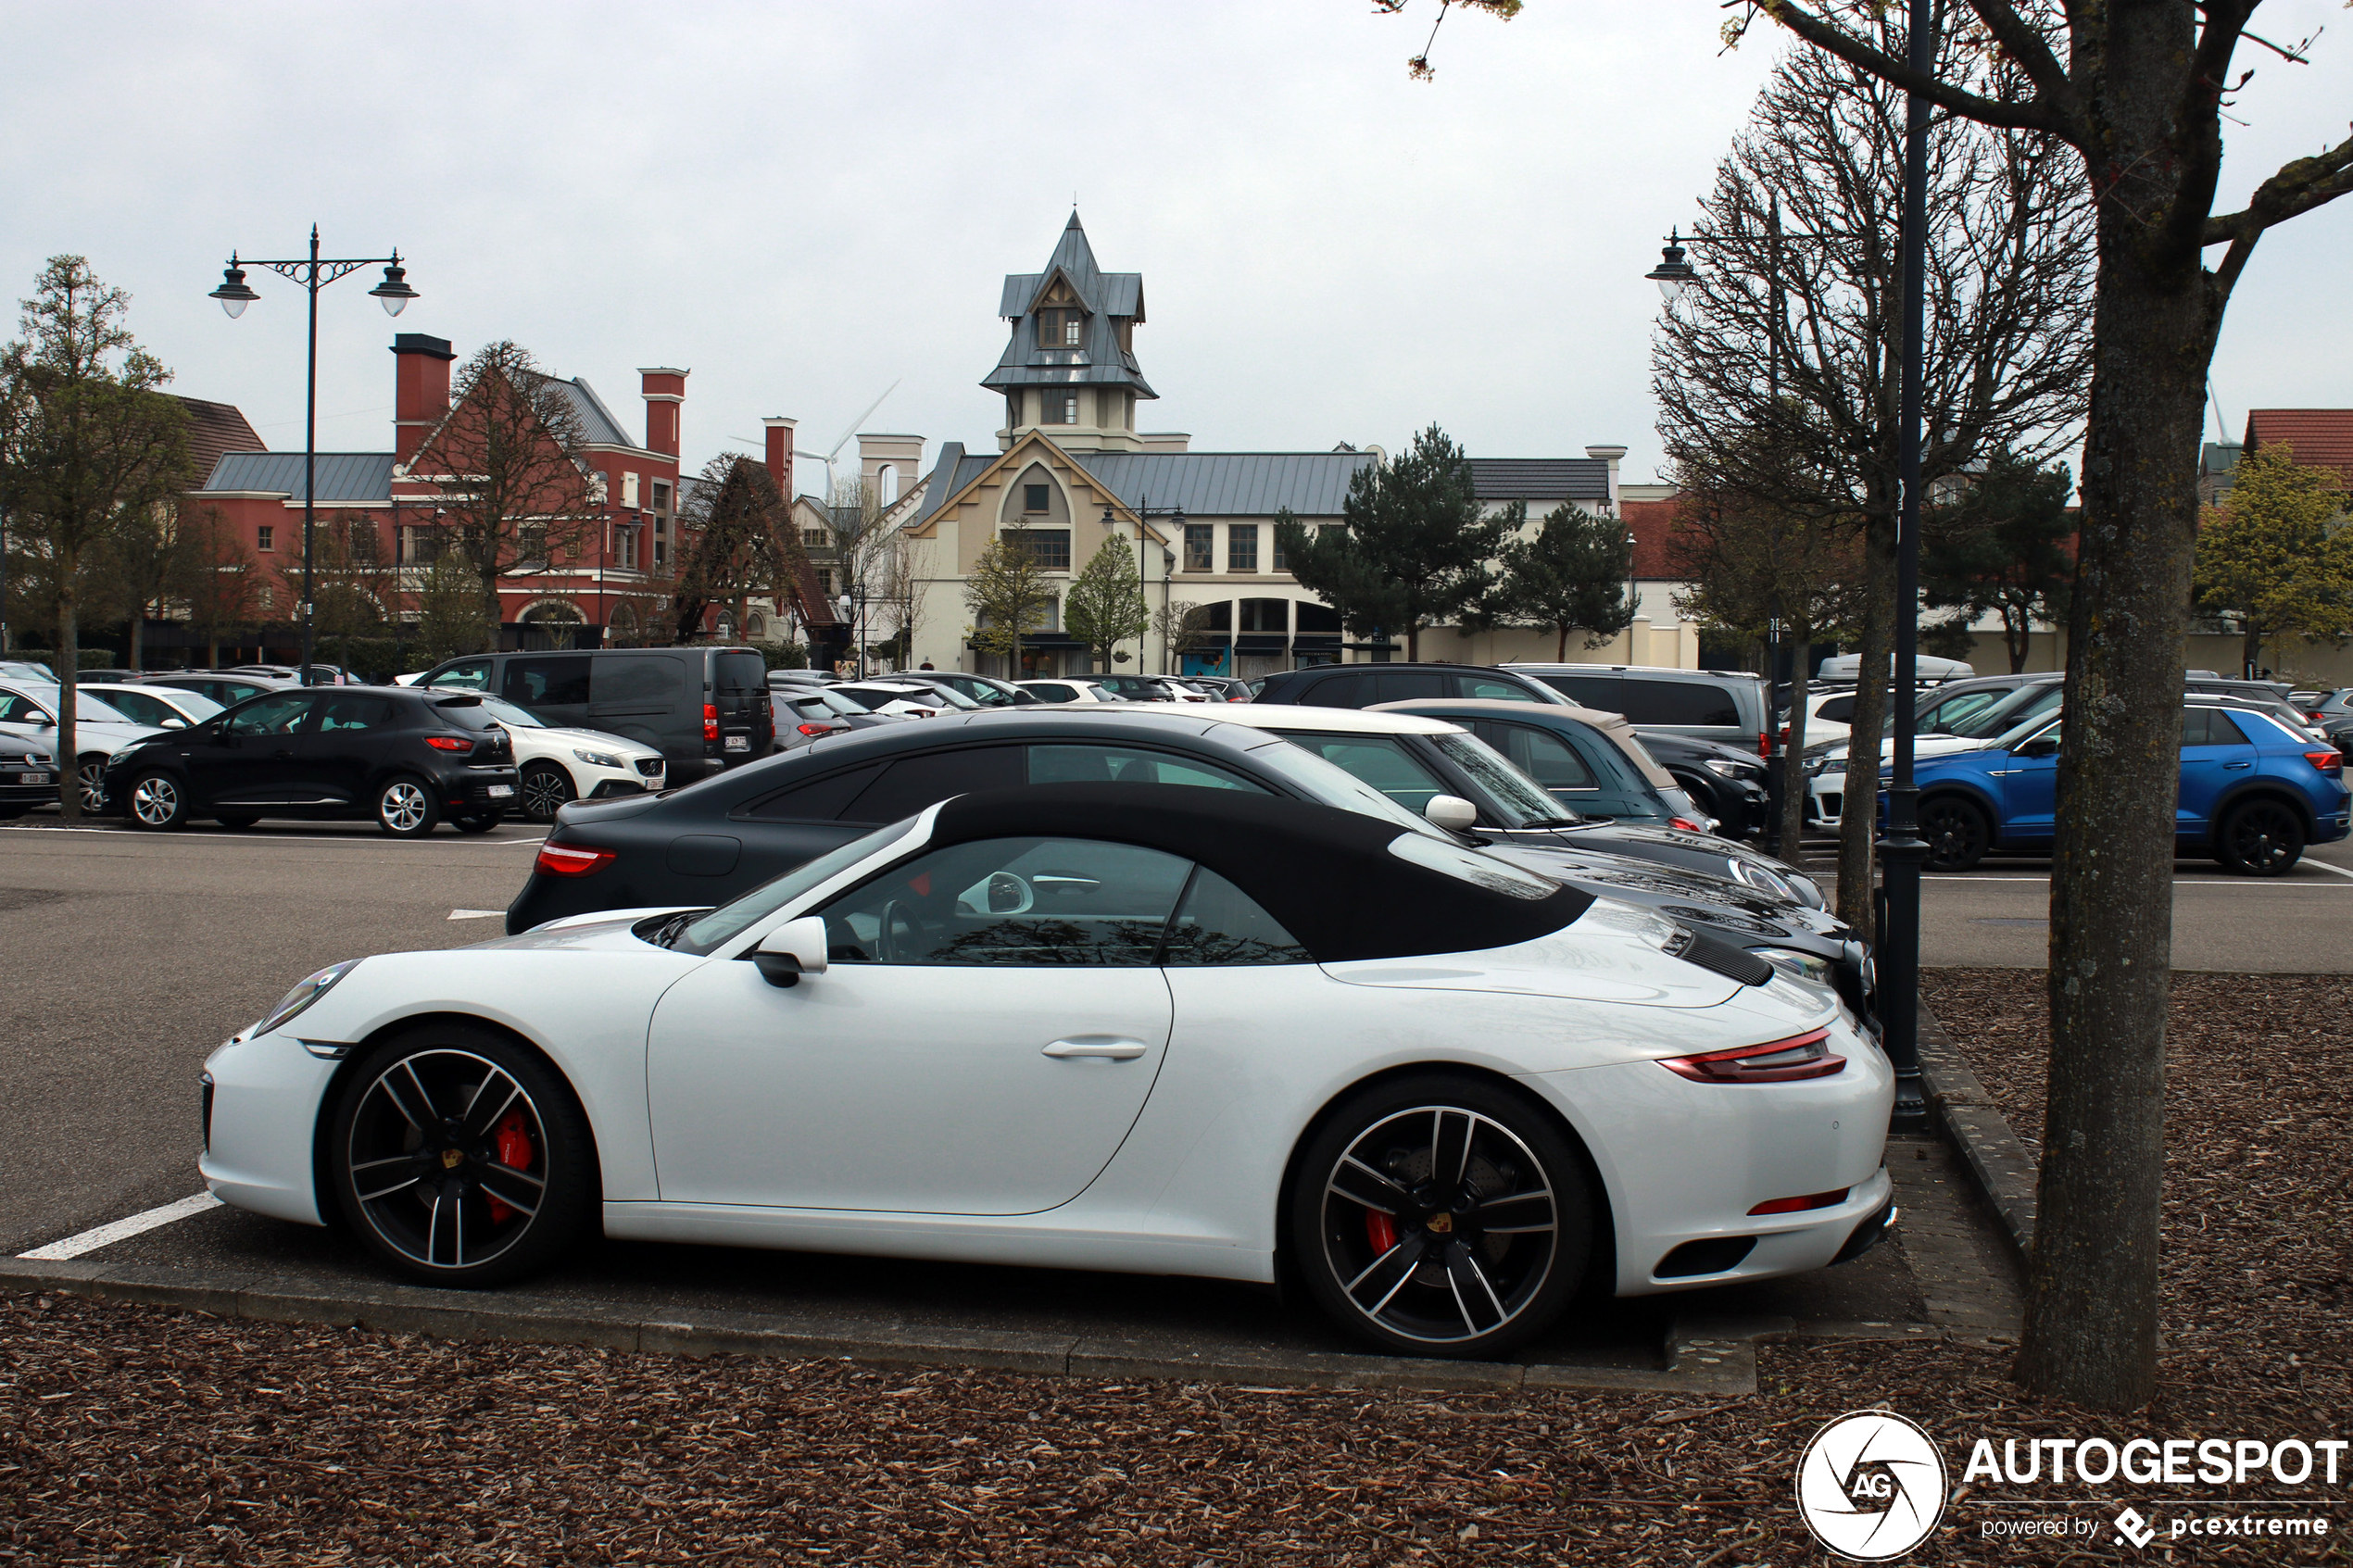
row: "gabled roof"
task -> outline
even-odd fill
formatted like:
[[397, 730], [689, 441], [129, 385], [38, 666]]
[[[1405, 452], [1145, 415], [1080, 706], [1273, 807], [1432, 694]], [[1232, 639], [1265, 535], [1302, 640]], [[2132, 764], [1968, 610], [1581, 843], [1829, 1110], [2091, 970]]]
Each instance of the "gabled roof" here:
[[[995, 370], [979, 384], [1000, 393], [1033, 385], [1111, 384], [1129, 387], [1144, 399], [1157, 396], [1142, 376], [1134, 355], [1119, 346], [1117, 321], [1122, 318], [1144, 319], [1140, 275], [1101, 273], [1075, 211], [1045, 269], [1038, 273], [1006, 276], [999, 313], [1013, 322], [1007, 345]], [[1039, 345], [1032, 310], [1056, 277], [1065, 280], [1086, 311], [1080, 345]]]
[[1590, 458], [1519, 459], [1470, 458], [1476, 495], [1480, 501], [1542, 500], [1608, 501], [1608, 461]]
[[[1269, 518], [1286, 507], [1301, 518], [1332, 518], [1342, 513], [1351, 479], [1358, 470], [1378, 461], [1371, 453], [1153, 453], [1079, 452], [1060, 454], [1127, 507], [1181, 508], [1189, 518]], [[967, 454], [961, 442], [943, 444], [938, 463], [925, 480], [923, 505], [907, 525], [917, 529], [993, 467], [1031, 461], [1030, 443], [1052, 445], [1040, 434], [1027, 437], [1012, 453]]]
[[584, 379], [569, 379], [543, 376], [542, 380], [553, 385], [572, 404], [581, 422], [585, 444], [639, 448], [640, 445], [624, 432], [615, 417]]
[[234, 405], [169, 395], [191, 417], [187, 442], [192, 473], [208, 476], [223, 454], [233, 451], [254, 452], [266, 450], [266, 445]]
[[[207, 483], [195, 495], [218, 492], [285, 493], [295, 504], [303, 501], [305, 454], [298, 452], [229, 452], [219, 458]], [[322, 503], [390, 504], [394, 453], [324, 453], [316, 454], [317, 500]]]
[[2348, 486], [2353, 486], [2353, 409], [2250, 409], [2246, 428], [2245, 445], [2249, 452], [2259, 446], [2284, 445], [2291, 448], [2297, 464], [2333, 469]]

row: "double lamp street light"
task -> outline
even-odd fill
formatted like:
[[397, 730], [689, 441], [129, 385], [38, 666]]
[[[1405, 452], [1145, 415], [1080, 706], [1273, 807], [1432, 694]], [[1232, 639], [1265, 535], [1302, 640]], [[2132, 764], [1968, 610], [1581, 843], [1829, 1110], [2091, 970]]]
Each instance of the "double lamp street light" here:
[[[1919, 837], [1914, 769], [1924, 352], [1927, 148], [1931, 102], [1917, 91], [1907, 94], [1900, 258], [1902, 339], [1898, 453], [1900, 479], [1892, 707], [1892, 772], [1886, 829], [1880, 843], [1884, 900], [1878, 935], [1877, 991], [1886, 1048], [1897, 1080], [1892, 1128], [1903, 1132], [1925, 1130], [1926, 1115], [1918, 1049], [1921, 865], [1929, 847]], [[1906, 64], [1917, 80], [1933, 75], [1930, 0], [1908, 0]], [[1684, 237], [1671, 233], [1659, 267], [1645, 276], [1660, 284], [1670, 307], [1700, 276], [1686, 259]], [[1776, 205], [1768, 235], [1775, 255], [1783, 238], [1814, 239], [1780, 233]], [[1778, 392], [1778, 343], [1770, 373]], [[1713, 236], [1692, 236], [1691, 244], [1720, 243]], [[1778, 299], [1779, 269], [1771, 281]]]
[[303, 577], [301, 613], [300, 680], [307, 684], [313, 683], [315, 611], [314, 573], [316, 404], [318, 353], [318, 294], [322, 287], [363, 267], [384, 265], [384, 280], [368, 293], [381, 302], [388, 316], [396, 318], [419, 294], [409, 285], [396, 248], [389, 257], [354, 258], [321, 258], [318, 228], [313, 224], [308, 258], [245, 260], [233, 251], [221, 284], [207, 295], [219, 301], [231, 320], [238, 319], [259, 295], [247, 285], [245, 266], [264, 267], [305, 287], [308, 296], [308, 342], [306, 395], [306, 443], [304, 474]]

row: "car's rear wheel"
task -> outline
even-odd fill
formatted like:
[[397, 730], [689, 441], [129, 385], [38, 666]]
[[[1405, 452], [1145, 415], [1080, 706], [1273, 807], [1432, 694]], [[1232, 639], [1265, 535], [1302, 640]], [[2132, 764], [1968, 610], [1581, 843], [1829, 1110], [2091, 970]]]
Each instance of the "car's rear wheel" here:
[[422, 780], [404, 775], [394, 778], [380, 787], [375, 810], [380, 828], [395, 836], [420, 837], [429, 834], [439, 820], [439, 808]]
[[1337, 1109], [1301, 1153], [1287, 1202], [1291, 1248], [1307, 1291], [1345, 1333], [1390, 1353], [1454, 1357], [1501, 1357], [1548, 1327], [1581, 1282], [1590, 1248], [1591, 1199], [1581, 1162], [1565, 1134], [1535, 1106], [1507, 1089], [1468, 1077], [1435, 1073], [1389, 1081], [1352, 1097]]
[[525, 816], [534, 822], [552, 822], [560, 807], [577, 797], [573, 781], [563, 769], [551, 763], [538, 761], [524, 769], [519, 780], [519, 789]]
[[414, 1278], [457, 1287], [497, 1284], [543, 1267], [584, 1232], [591, 1217], [598, 1184], [590, 1130], [569, 1088], [545, 1061], [503, 1035], [478, 1026], [446, 1024], [412, 1031], [371, 1051], [342, 1082], [332, 1123], [328, 1175], [337, 1205], [359, 1237], [386, 1263]]
[[2217, 855], [2227, 869], [2247, 876], [2281, 876], [2299, 861], [2308, 839], [2301, 818], [2292, 808], [2280, 801], [2259, 799], [2236, 806], [2222, 820], [2217, 841]]
[[147, 772], [137, 775], [130, 785], [127, 816], [132, 826], [151, 830], [177, 829], [187, 821], [186, 797], [182, 785], [168, 773]]
[[1966, 871], [1978, 864], [1991, 846], [1992, 825], [1985, 812], [1972, 802], [1958, 796], [1943, 796], [1923, 802], [1919, 809], [1919, 833], [1930, 847], [1923, 862], [1928, 870], [1949, 872]]

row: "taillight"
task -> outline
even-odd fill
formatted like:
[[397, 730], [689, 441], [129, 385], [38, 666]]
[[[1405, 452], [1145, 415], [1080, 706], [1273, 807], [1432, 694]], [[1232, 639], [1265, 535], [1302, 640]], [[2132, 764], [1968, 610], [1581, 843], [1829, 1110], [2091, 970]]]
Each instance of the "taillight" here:
[[1747, 1212], [1753, 1216], [1796, 1212], [1837, 1206], [1845, 1200], [1850, 1189], [1843, 1189], [1811, 1195], [1780, 1198], [1757, 1204]]
[[2330, 773], [2341, 773], [2343, 761], [2342, 754], [2333, 749], [2309, 751], [2303, 754], [2306, 759], [2319, 771]]
[[617, 852], [610, 849], [545, 842], [540, 846], [535, 863], [535, 870], [547, 875], [576, 877], [591, 874], [617, 858]]
[[721, 737], [719, 716], [715, 704], [706, 703], [704, 707], [703, 728], [706, 743], [717, 742]]
[[803, 722], [797, 726], [798, 731], [804, 735], [812, 737], [832, 733], [835, 726], [826, 724]]
[[429, 735], [425, 737], [427, 745], [435, 749], [447, 752], [469, 752], [474, 747], [472, 738], [443, 735]]
[[1829, 1052], [1826, 1029], [1776, 1041], [1696, 1055], [1662, 1059], [1660, 1065], [1694, 1082], [1716, 1084], [1750, 1084], [1780, 1082], [1831, 1076], [1843, 1070], [1845, 1058]]
[[1669, 818], [1669, 827], [1695, 833], [1706, 832], [1705, 828], [1701, 823], [1678, 816]]
[[1768, 732], [1760, 732], [1757, 738], [1757, 753], [1760, 758], [1769, 759], [1772, 755], [1771, 738]]

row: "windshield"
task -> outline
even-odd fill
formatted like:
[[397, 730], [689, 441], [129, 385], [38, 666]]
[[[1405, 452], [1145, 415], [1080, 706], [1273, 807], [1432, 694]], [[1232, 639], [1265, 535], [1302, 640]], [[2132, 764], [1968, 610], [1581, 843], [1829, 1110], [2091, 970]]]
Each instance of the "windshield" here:
[[669, 944], [674, 950], [704, 956], [788, 903], [909, 834], [917, 819], [909, 818], [848, 842], [755, 888], [688, 924]]
[[2021, 688], [1999, 703], [1967, 717], [1951, 727], [1948, 733], [1963, 738], [1985, 739], [2007, 731], [2027, 720], [2046, 714], [2060, 703], [2064, 688], [2060, 683], [2055, 683]]
[[[83, 691], [77, 683], [76, 698], [77, 722], [107, 722], [133, 724], [137, 722], [93, 694]], [[28, 687], [24, 696], [48, 711], [52, 719], [56, 718], [60, 699], [60, 689], [53, 685], [45, 687]]]
[[482, 708], [497, 721], [510, 728], [546, 728], [545, 724], [524, 709], [497, 698], [484, 697], [482, 701]]
[[1488, 795], [1487, 805], [1506, 828], [1527, 828], [1576, 821], [1554, 796], [1478, 737], [1467, 734], [1443, 734], [1431, 737], [1441, 752]]
[[1294, 740], [1251, 750], [1251, 760], [1278, 774], [1308, 799], [1406, 826], [1451, 844], [1454, 842], [1414, 810]]
[[936, 695], [950, 706], [968, 710], [980, 709], [981, 704], [956, 688], [948, 685], [931, 686], [926, 684], [925, 689], [925, 695]]
[[499, 721], [490, 709], [496, 699], [487, 699], [469, 695], [446, 697], [432, 704], [435, 711], [445, 721], [472, 731], [486, 731], [499, 726]]
[[2014, 750], [2027, 740], [2038, 735], [2046, 735], [2056, 743], [2061, 735], [2061, 723], [2044, 715], [2036, 715], [2005, 732], [1992, 741], [1990, 750]]

